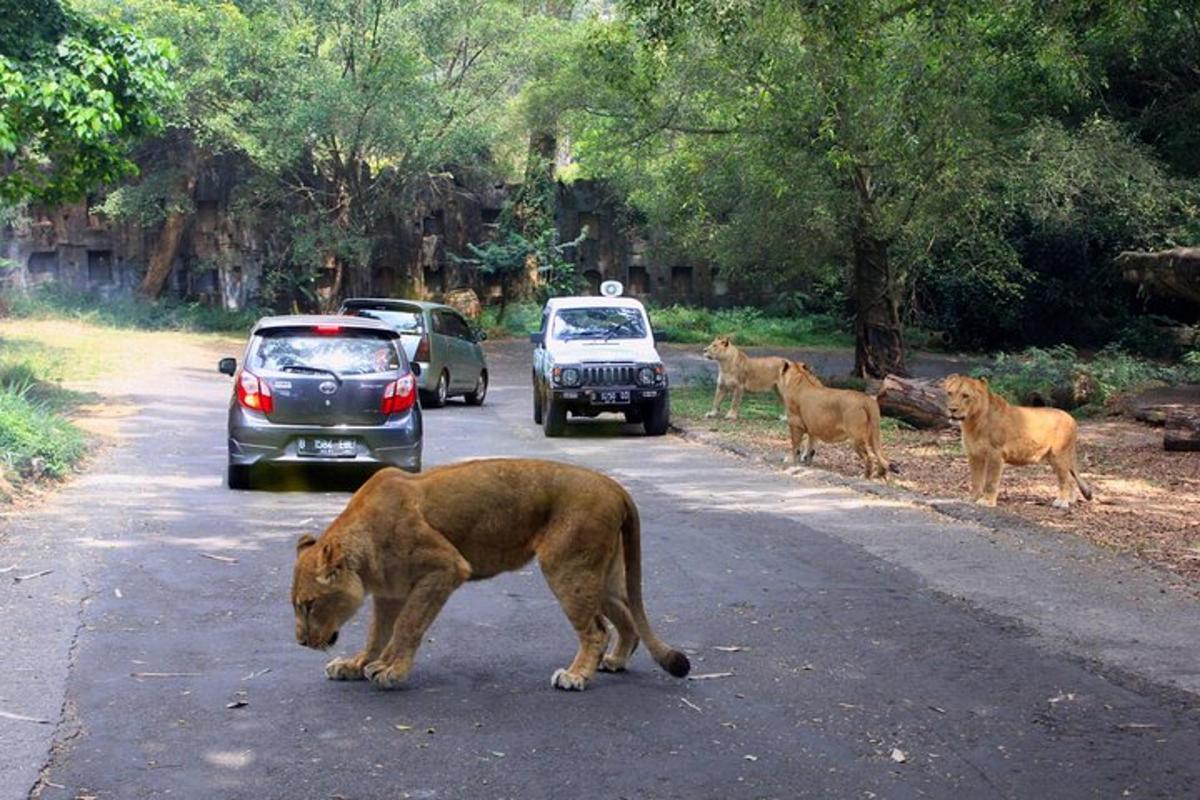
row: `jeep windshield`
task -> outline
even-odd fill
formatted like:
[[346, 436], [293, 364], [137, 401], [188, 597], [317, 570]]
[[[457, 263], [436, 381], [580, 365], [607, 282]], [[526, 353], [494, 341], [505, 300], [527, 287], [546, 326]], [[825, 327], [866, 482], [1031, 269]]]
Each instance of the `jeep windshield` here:
[[605, 341], [613, 339], [641, 339], [647, 337], [644, 317], [638, 308], [618, 307], [565, 308], [558, 311], [554, 319], [551, 334], [555, 340], [594, 340]]

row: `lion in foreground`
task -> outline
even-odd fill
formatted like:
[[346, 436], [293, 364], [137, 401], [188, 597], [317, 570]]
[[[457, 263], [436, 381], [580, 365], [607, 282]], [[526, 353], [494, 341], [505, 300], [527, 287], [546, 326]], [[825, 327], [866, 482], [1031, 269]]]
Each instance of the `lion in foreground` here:
[[[521, 459], [488, 459], [457, 463], [414, 476], [392, 467], [378, 472], [353, 495], [347, 506], [318, 539], [306, 534], [298, 542], [292, 592], [298, 642], [321, 651], [335, 644], [339, 630], [371, 594], [375, 603], [365, 648], [352, 657], [335, 659], [326, 665], [326, 675], [333, 680], [369, 680], [383, 688], [395, 688], [406, 679], [423, 636], [452, 592], [468, 580], [480, 580], [522, 567], [535, 557], [579, 639], [579, 649], [570, 665], [553, 673], [551, 685], [566, 690], [583, 690], [598, 669], [622, 672], [641, 638], [658, 664], [675, 677], [685, 677], [691, 668], [687, 657], [658, 638], [650, 626], [642, 601], [639, 514], [631, 497], [617, 482], [597, 472], [562, 463]], [[609, 625], [616, 630], [616, 644], [606, 653]]]
[[1024, 465], [1048, 461], [1057, 475], [1059, 490], [1053, 506], [1059, 508], [1069, 508], [1077, 488], [1085, 499], [1092, 500], [1092, 488], [1080, 477], [1076, 450], [1077, 425], [1073, 417], [1061, 410], [1052, 408], [1013, 406], [989, 389], [986, 379], [977, 379], [955, 374], [947, 377], [943, 384], [947, 394], [948, 417], [961, 424], [962, 440], [970, 462], [971, 500], [989, 506], [996, 506], [1001, 475], [1005, 464]]
[[777, 385], [786, 407], [794, 463], [811, 465], [815, 451], [814, 438], [826, 442], [837, 442], [849, 439], [862, 462], [867, 478], [886, 478], [891, 465], [882, 454], [879, 407], [876, 399], [860, 391], [826, 388], [805, 363], [786, 361], [781, 370]]
[[711, 410], [705, 414], [706, 419], [718, 416], [721, 403], [727, 391], [732, 393], [731, 405], [725, 419], [737, 419], [744, 391], [757, 392], [777, 391], [776, 383], [785, 362], [783, 358], [773, 357], [750, 358], [732, 343], [729, 336], [718, 336], [703, 351], [704, 358], [717, 361], [719, 370], [717, 384]]

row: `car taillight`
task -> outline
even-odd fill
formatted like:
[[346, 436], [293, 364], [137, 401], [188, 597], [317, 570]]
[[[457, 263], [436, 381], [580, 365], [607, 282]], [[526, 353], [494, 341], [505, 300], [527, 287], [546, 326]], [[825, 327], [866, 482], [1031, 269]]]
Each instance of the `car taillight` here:
[[416, 398], [416, 383], [413, 375], [407, 374], [386, 386], [381, 409], [385, 415], [406, 411], [413, 406]]
[[245, 408], [269, 414], [273, 412], [273, 397], [268, 383], [251, 373], [243, 370], [238, 377], [236, 387], [238, 401]]
[[428, 362], [430, 359], [430, 343], [428, 335], [422, 335], [420, 339], [413, 358], [414, 361], [423, 362]]

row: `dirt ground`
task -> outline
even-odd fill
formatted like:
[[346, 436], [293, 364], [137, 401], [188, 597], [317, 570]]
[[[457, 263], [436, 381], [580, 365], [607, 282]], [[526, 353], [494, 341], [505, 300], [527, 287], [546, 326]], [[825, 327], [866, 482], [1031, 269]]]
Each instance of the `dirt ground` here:
[[[1081, 456], [1084, 476], [1094, 487], [1094, 501], [1077, 503], [1069, 512], [1051, 507], [1057, 485], [1049, 465], [1006, 468], [1001, 484], [999, 508], [1040, 525], [1074, 533], [1101, 545], [1134, 554], [1190, 578], [1200, 578], [1200, 453], [1167, 453], [1162, 446], [1162, 430], [1120, 416], [1080, 422]], [[968, 492], [968, 464], [957, 429], [935, 432], [900, 429], [893, 421], [885, 420], [883, 435], [886, 456], [901, 470], [890, 482], [929, 498], [965, 500]], [[781, 464], [789, 449], [786, 423], [778, 421], [778, 406], [771, 402], [755, 403], [744, 420], [704, 419], [700, 404], [684, 402], [673, 411], [673, 422], [683, 429], [702, 431], [751, 455]], [[847, 477], [861, 477], [861, 467], [848, 444], [818, 445], [813, 466]]]

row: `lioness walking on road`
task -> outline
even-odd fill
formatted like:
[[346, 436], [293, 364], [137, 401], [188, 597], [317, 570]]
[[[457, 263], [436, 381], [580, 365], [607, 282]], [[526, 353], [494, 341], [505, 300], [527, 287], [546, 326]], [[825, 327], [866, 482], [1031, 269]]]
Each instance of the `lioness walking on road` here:
[[703, 351], [704, 358], [717, 361], [719, 369], [716, 389], [711, 410], [705, 414], [706, 419], [718, 416], [720, 405], [727, 391], [732, 393], [731, 405], [725, 419], [737, 419], [744, 391], [757, 392], [778, 391], [777, 381], [786, 359], [778, 357], [749, 357], [731, 342], [728, 335], [715, 338]]
[[[324, 650], [336, 643], [339, 630], [358, 610], [369, 593], [375, 599], [366, 648], [350, 658], [336, 658], [325, 666], [327, 677], [337, 680], [368, 680], [385, 689], [399, 686], [409, 674], [419, 643], [451, 593], [466, 581], [484, 579], [522, 567], [535, 557], [580, 640], [578, 652], [569, 666], [552, 673], [553, 687], [582, 691], [598, 670], [623, 671], [639, 640], [644, 640], [655, 661], [673, 676], [685, 677], [691, 668], [687, 657], [655, 636], [643, 607], [639, 513], [631, 497], [617, 482], [599, 473], [564, 463], [523, 459], [489, 459], [462, 462], [415, 475], [391, 468], [378, 472], [357, 491], [343, 512], [317, 540], [307, 534], [298, 541], [292, 593], [297, 641], [304, 646]], [[617, 631], [616, 643], [607, 651], [609, 623]]]
[[1085, 500], [1092, 500], [1092, 488], [1080, 477], [1077, 453], [1077, 425], [1073, 417], [1064, 411], [1052, 408], [1013, 406], [989, 388], [986, 380], [955, 374], [947, 377], [943, 383], [947, 396], [947, 408], [950, 419], [960, 423], [963, 443], [970, 463], [970, 500], [993, 507], [997, 504], [1000, 478], [1005, 464], [1025, 465], [1048, 461], [1055, 472], [1059, 488], [1053, 507], [1070, 508], [1076, 487]]
[[886, 478], [891, 465], [882, 454], [879, 407], [876, 399], [861, 391], [826, 388], [804, 363], [788, 361], [782, 368], [778, 383], [787, 411], [793, 463], [808, 465], [812, 463], [814, 452], [814, 438], [826, 442], [837, 442], [849, 439], [863, 463], [866, 478]]

